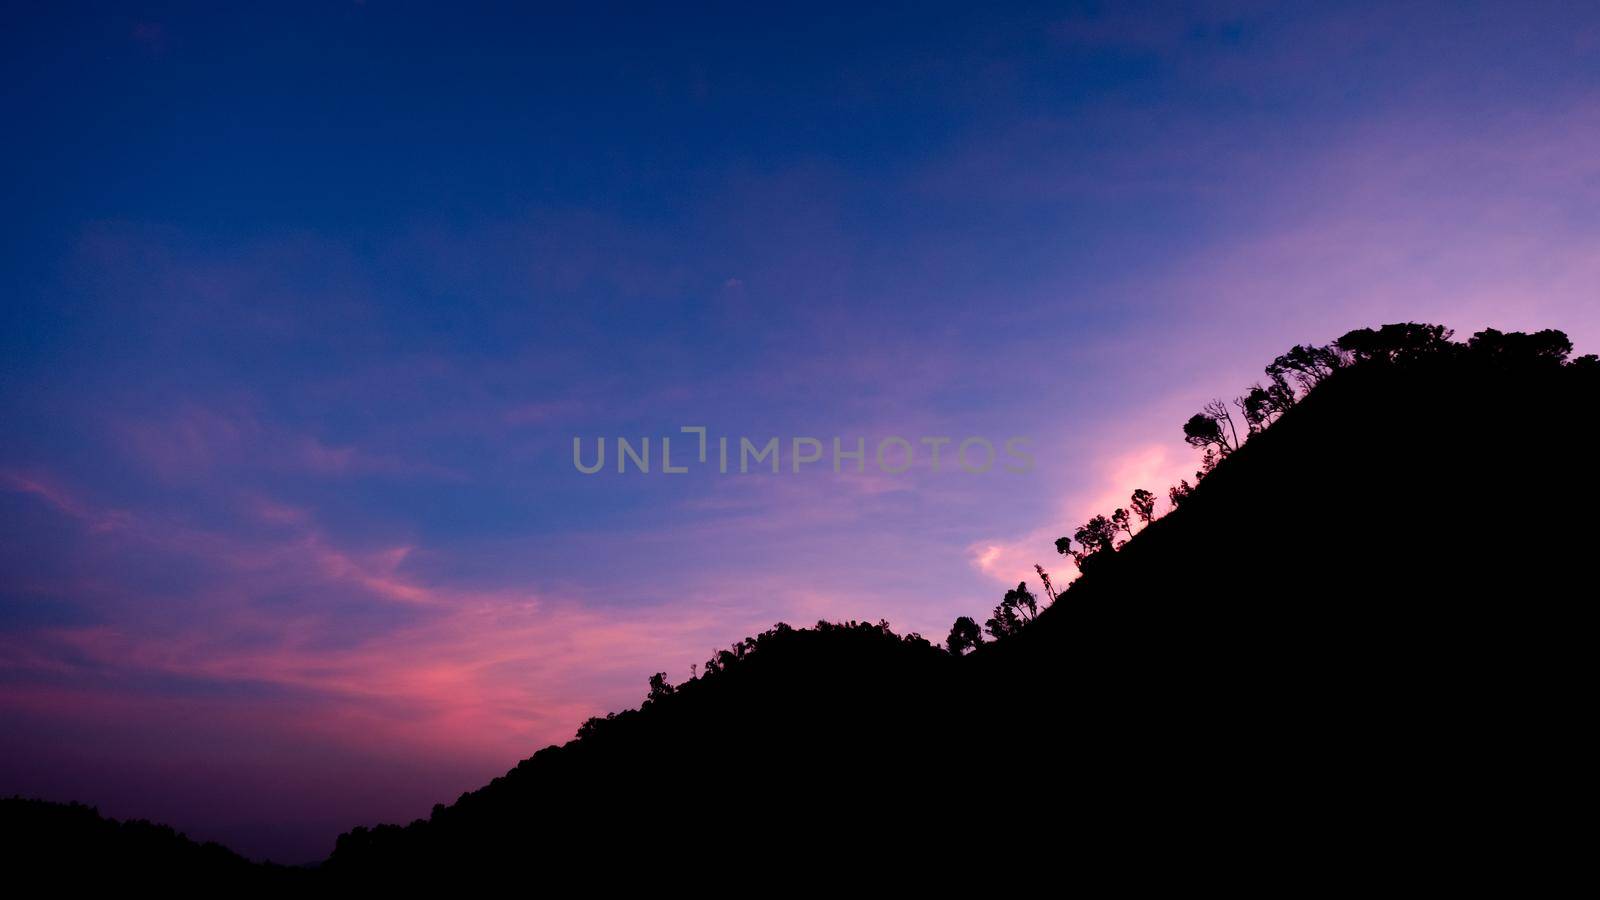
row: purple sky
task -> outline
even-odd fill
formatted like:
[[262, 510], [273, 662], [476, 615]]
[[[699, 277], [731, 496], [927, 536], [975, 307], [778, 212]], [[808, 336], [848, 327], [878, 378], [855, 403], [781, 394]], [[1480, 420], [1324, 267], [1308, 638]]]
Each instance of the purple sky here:
[[[1028, 6], [1010, 10], [683, 14], [433, 10], [374, 1], [346, 8], [317, 3], [248, 20], [182, 4], [12, 10], [2, 38], [6, 232], [0, 268], [0, 791], [95, 803], [110, 814], [155, 818], [259, 857], [318, 859], [350, 825], [422, 816], [603, 712], [636, 705], [655, 670], [680, 681], [713, 650], [780, 621], [863, 618], [941, 638], [956, 615], [983, 613], [1038, 563], [1067, 579], [1050, 541], [1140, 486], [1162, 491], [1197, 465], [1178, 428], [1210, 396], [1235, 396], [1282, 349], [1392, 320], [1438, 321], [1460, 330], [1564, 328], [1584, 354], [1600, 346], [1600, 15], [1569, 4], [1376, 4], [1338, 12], [1293, 4]], [[1031, 437], [1032, 472], [847, 473], [578, 475], [571, 438], [673, 436], [685, 424], [736, 437]]]

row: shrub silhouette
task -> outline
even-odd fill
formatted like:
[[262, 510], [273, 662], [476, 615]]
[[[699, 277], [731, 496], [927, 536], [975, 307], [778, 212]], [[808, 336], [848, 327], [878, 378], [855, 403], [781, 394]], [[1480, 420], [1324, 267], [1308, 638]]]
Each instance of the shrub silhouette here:
[[946, 645], [948, 652], [958, 656], [977, 648], [983, 641], [982, 633], [978, 625], [971, 617], [961, 616], [956, 619], [947, 638]]

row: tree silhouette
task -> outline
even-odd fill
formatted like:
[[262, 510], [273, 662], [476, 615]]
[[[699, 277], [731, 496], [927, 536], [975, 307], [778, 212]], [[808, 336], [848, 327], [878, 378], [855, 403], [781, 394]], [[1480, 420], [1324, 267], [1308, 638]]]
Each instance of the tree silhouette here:
[[1247, 424], [1248, 431], [1252, 434], [1261, 432], [1273, 420], [1295, 404], [1296, 398], [1293, 390], [1281, 376], [1274, 376], [1272, 383], [1266, 387], [1256, 384], [1244, 395], [1234, 400]]
[[1238, 437], [1226, 405], [1219, 400], [1213, 400], [1186, 422], [1183, 429], [1186, 442], [1197, 448], [1213, 448], [1221, 455], [1226, 455], [1234, 450], [1238, 443]]
[[954, 622], [946, 641], [946, 646], [949, 652], [953, 655], [959, 656], [975, 648], [983, 643], [983, 636], [977, 623], [971, 618], [967, 616], [960, 616]]
[[1025, 582], [1019, 582], [1017, 588], [1007, 593], [1005, 599], [1014, 605], [1024, 617], [1024, 621], [1032, 621], [1038, 615], [1038, 607], [1036, 598], [1027, 587]]
[[990, 618], [986, 620], [984, 628], [994, 639], [999, 640], [1006, 638], [1019, 632], [1023, 624], [1014, 607], [1002, 603], [994, 609]]
[[1574, 346], [1564, 332], [1549, 329], [1530, 334], [1522, 333], [1503, 333], [1491, 327], [1472, 335], [1467, 342], [1467, 350], [1478, 360], [1496, 365], [1513, 367], [1563, 364]]
[[1150, 491], [1141, 488], [1133, 491], [1130, 500], [1130, 505], [1135, 515], [1147, 526], [1155, 519], [1156, 496]]
[[1198, 413], [1190, 418], [1184, 425], [1183, 430], [1186, 442], [1197, 448], [1202, 448], [1222, 444], [1225, 439], [1216, 420], [1206, 415]]
[[1057, 596], [1052, 584], [1049, 574], [1043, 569], [1042, 565], [1036, 563], [1035, 568], [1038, 575], [1045, 590], [1047, 596], [1053, 604]]
[[1326, 346], [1298, 345], [1286, 353], [1274, 359], [1265, 370], [1275, 383], [1282, 383], [1286, 389], [1291, 378], [1303, 391], [1309, 391], [1343, 366], [1343, 360], [1338, 352]]
[[995, 607], [991, 617], [985, 623], [985, 630], [997, 640], [1016, 634], [1029, 622], [1036, 617], [1038, 612], [1036, 599], [1023, 581], [1014, 589], [1007, 591], [1000, 604]]
[[1081, 567], [1088, 559], [1101, 552], [1113, 551], [1117, 528], [1108, 517], [1099, 514], [1077, 529], [1073, 539], [1084, 548], [1074, 556]]
[[657, 701], [675, 693], [676, 688], [667, 681], [667, 676], [665, 672], [659, 672], [650, 676], [648, 680], [649, 691], [646, 699], [646, 703]]
[[1126, 533], [1130, 540], [1133, 536], [1133, 531], [1131, 525], [1132, 518], [1126, 508], [1117, 508], [1110, 517], [1110, 521], [1114, 529]]
[[1168, 495], [1171, 506], [1175, 509], [1192, 494], [1193, 488], [1187, 480], [1181, 480], [1179, 485], [1170, 487]]
[[1356, 363], [1367, 362], [1393, 362], [1409, 360], [1448, 349], [1452, 346], [1449, 340], [1453, 332], [1444, 326], [1412, 323], [1395, 323], [1385, 325], [1378, 329], [1364, 328], [1352, 330], [1334, 342], [1334, 346]]
[[[1376, 328], [1352, 329], [1329, 346], [1298, 345], [1273, 360], [1265, 369], [1270, 381], [1266, 387], [1258, 383], [1232, 402], [1246, 421], [1248, 437], [1259, 434], [1300, 400], [1289, 380], [1295, 381], [1307, 394], [1341, 370], [1355, 366], [1408, 363], [1432, 357], [1446, 357], [1463, 349], [1450, 341], [1453, 332], [1444, 326], [1415, 323], [1392, 323]], [[1490, 328], [1473, 336], [1466, 351], [1505, 365], [1521, 365], [1548, 362], [1560, 364], [1572, 350], [1571, 342], [1560, 331], [1546, 331], [1533, 334], [1504, 334]], [[1226, 404], [1214, 399], [1182, 425], [1186, 443], [1204, 451], [1198, 478], [1206, 477], [1220, 461], [1243, 444]], [[1189, 493], [1187, 484], [1168, 491], [1174, 507]]]
[[1295, 391], [1282, 375], [1270, 375], [1270, 382], [1264, 390], [1267, 396], [1266, 400], [1272, 417], [1276, 417], [1281, 415], [1296, 404], [1297, 398]]

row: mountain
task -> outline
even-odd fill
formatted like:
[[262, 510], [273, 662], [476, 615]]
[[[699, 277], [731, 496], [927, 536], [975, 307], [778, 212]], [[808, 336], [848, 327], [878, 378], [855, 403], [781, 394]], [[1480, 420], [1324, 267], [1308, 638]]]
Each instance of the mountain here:
[[774, 630], [745, 645], [744, 657], [534, 757], [422, 822], [346, 833], [325, 868], [330, 876], [523, 866], [612, 877], [670, 869], [713, 878], [732, 872], [838, 874], [862, 859], [891, 859], [909, 871], [1006, 872], [1039, 846], [1099, 863], [1126, 858], [1136, 871], [1185, 866], [1353, 865], [1469, 847], [1529, 822], [1534, 799], [1572, 790], [1580, 758], [1580, 672], [1596, 484], [1590, 463], [1600, 410], [1600, 378], [1593, 357], [1568, 364], [1562, 336], [1481, 334], [1461, 345], [1440, 329], [1400, 325], [1352, 333], [1324, 352], [1327, 365], [1249, 440], [1235, 442], [1178, 506], [1125, 544], [1086, 559], [1083, 576], [1033, 623], [962, 658], [869, 624]]
[[1248, 437], [1197, 421], [1184, 431], [1214, 452], [1193, 488], [1125, 543], [1083, 544], [1082, 576], [1034, 619], [964, 655], [866, 623], [778, 626], [721, 654], [701, 676], [676, 688], [658, 681], [642, 708], [587, 723], [573, 742], [541, 750], [492, 783], [409, 825], [357, 828], [342, 836], [317, 877], [343, 886], [477, 876], [582, 878], [595, 886], [674, 882], [729, 886], [823, 884], [869, 869], [882, 881], [999, 882], [1044, 870], [1064, 879], [1089, 871], [1129, 883], [1223, 878], [1234, 885], [1362, 883], [1437, 870], [1514, 871], [1522, 886], [1550, 871], [1536, 860], [1576, 849], [1577, 836], [1548, 813], [1586, 797], [1588, 603], [1597, 488], [1591, 462], [1600, 416], [1600, 367], [1592, 356], [1570, 362], [1564, 336], [1484, 333], [1458, 344], [1442, 329], [1407, 324], [1353, 332], [1326, 348], [1298, 348], [1268, 367], [1277, 400], [1254, 411]]

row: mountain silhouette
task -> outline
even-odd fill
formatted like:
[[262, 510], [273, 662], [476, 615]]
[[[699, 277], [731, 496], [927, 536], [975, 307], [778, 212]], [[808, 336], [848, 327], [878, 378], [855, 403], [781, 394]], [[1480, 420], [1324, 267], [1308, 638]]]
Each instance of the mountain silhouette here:
[[[313, 877], [335, 886], [461, 877], [462, 873], [580, 878], [597, 886], [696, 878], [711, 886], [830, 881], [867, 867], [887, 878], [999, 881], [1044, 863], [1066, 878], [1078, 864], [1129, 879], [1207, 877], [1361, 883], [1392, 867], [1519, 865], [1525, 854], [1573, 845], [1545, 811], [1574, 797], [1589, 750], [1585, 653], [1596, 486], [1590, 467], [1600, 411], [1600, 367], [1592, 356], [1569, 361], [1565, 336], [1480, 333], [1463, 344], [1431, 325], [1353, 331], [1328, 348], [1298, 348], [1267, 369], [1274, 383], [1240, 399], [1249, 427], [1230, 436], [1209, 412], [1183, 429], [1209, 455], [1171, 511], [1125, 533], [1082, 531], [1081, 576], [1035, 616], [1025, 611], [966, 654], [868, 622], [775, 628], [719, 653], [699, 677], [675, 687], [656, 677], [643, 707], [586, 723], [572, 742], [542, 749], [493, 782], [411, 824], [354, 828]], [[164, 850], [174, 866], [202, 865], [194, 849]], [[1034, 600], [1012, 591], [1001, 606], [1020, 610]], [[111, 853], [109, 837], [82, 852]]]

